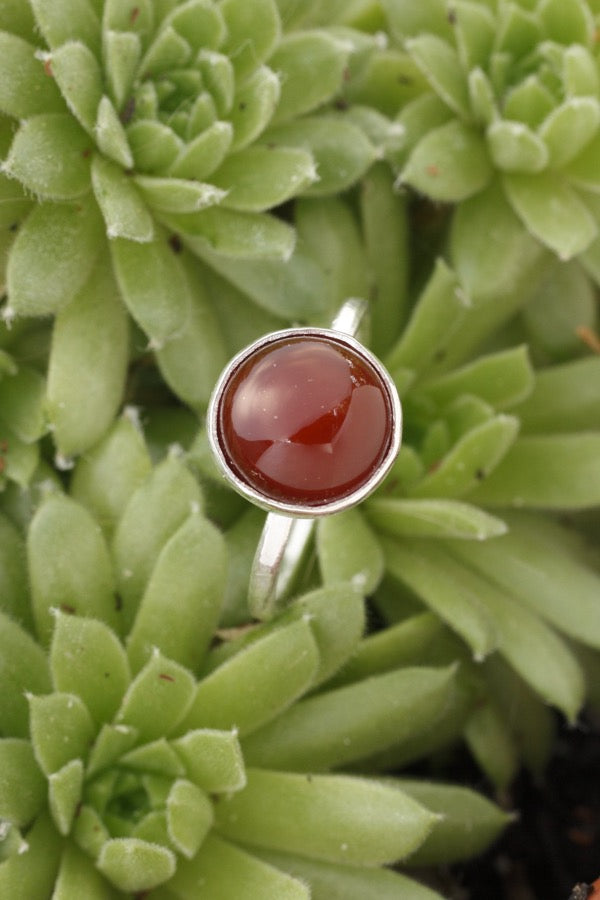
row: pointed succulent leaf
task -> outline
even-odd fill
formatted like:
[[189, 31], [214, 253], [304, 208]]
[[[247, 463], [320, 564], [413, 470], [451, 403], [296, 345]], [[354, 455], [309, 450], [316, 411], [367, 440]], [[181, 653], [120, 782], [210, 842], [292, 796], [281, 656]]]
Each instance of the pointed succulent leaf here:
[[60, 113], [42, 113], [24, 121], [16, 134], [2, 169], [11, 177], [17, 178], [29, 191], [45, 199], [67, 200], [79, 197], [88, 191], [90, 182], [89, 156], [92, 148], [90, 138], [71, 115]]
[[486, 134], [487, 146], [494, 164], [500, 169], [507, 172], [534, 173], [542, 171], [549, 163], [549, 153], [547, 145], [544, 140], [525, 124], [521, 122], [504, 119], [492, 122], [488, 128]]
[[194, 212], [219, 203], [223, 200], [227, 192], [217, 188], [214, 185], [191, 180], [145, 176], [140, 175], [135, 178], [135, 182], [150, 206], [159, 212], [172, 213], [185, 213]]
[[171, 338], [184, 331], [188, 319], [191, 301], [189, 286], [182, 264], [162, 229], [154, 239], [144, 243], [121, 239], [110, 242], [115, 273], [122, 297], [130, 313], [158, 348]]
[[416, 372], [423, 371], [438, 351], [443, 351], [444, 347], [453, 331], [459, 328], [468, 303], [455, 274], [440, 257], [436, 262], [432, 273], [418, 300], [407, 325], [401, 336], [386, 357], [386, 365], [392, 372], [398, 368], [409, 368]]
[[280, 96], [280, 81], [276, 73], [266, 66], [259, 66], [253, 74], [241, 85], [237, 86], [232, 109], [229, 117], [233, 128], [232, 150], [242, 149], [247, 146], [259, 136], [265, 129], [272, 117]]
[[172, 69], [183, 69], [190, 60], [191, 48], [188, 42], [170, 25], [166, 25], [157, 32], [139, 66], [139, 73], [142, 78], [146, 78], [155, 73], [159, 75], [167, 73]]
[[310, 886], [312, 900], [441, 900], [440, 894], [401, 873], [383, 868], [370, 868], [328, 863], [285, 853], [260, 850], [255, 852], [262, 859], [302, 880]]
[[434, 469], [410, 490], [410, 496], [423, 498], [448, 497], [462, 497], [492, 472], [499, 464], [515, 441], [520, 423], [516, 417], [500, 414], [493, 418], [471, 429], [455, 443], [453, 447], [438, 461]]
[[407, 41], [406, 46], [411, 57], [437, 94], [450, 108], [462, 118], [468, 120], [470, 111], [466, 80], [457, 54], [453, 47], [446, 41], [432, 34], [422, 34]]
[[[212, 250], [204, 243], [194, 245], [194, 251], [224, 278], [223, 285], [230, 281], [237, 290], [228, 285], [229, 296], [235, 296], [236, 309], [234, 333], [236, 350], [240, 348], [239, 335], [240, 321], [248, 321], [247, 295], [260, 308], [256, 313], [266, 326], [259, 331], [253, 326], [253, 339], [269, 330], [267, 323], [273, 321], [273, 316], [278, 317], [277, 327], [291, 318], [303, 320], [317, 315], [330, 308], [330, 298], [325, 273], [301, 240], [295, 245], [293, 232], [288, 231], [286, 237], [288, 242], [286, 250], [287, 256], [280, 254], [280, 259], [247, 259], [222, 256]], [[210, 293], [220, 298], [227, 287]]]
[[432, 647], [444, 628], [438, 617], [429, 612], [422, 612], [411, 616], [398, 623], [366, 636], [357, 647], [355, 652], [346, 664], [328, 684], [329, 688], [344, 685], [407, 666], [416, 665], [426, 658], [428, 649]]
[[563, 59], [564, 68], [563, 77], [566, 92], [568, 96], [592, 96], [598, 98], [600, 91], [600, 79], [595, 60], [589, 49], [579, 44], [574, 44], [566, 48]]
[[317, 538], [317, 545], [321, 575], [325, 584], [333, 584], [346, 581], [350, 583], [358, 590], [366, 595], [373, 593], [383, 575], [383, 557], [378, 542], [362, 515], [357, 510], [353, 509], [334, 516], [324, 518], [318, 523]]
[[582, 509], [597, 505], [600, 497], [600, 435], [596, 432], [584, 432], [566, 435], [526, 436], [518, 439], [491, 476], [468, 495], [470, 500], [497, 505], [524, 505], [552, 509]]
[[[20, 532], [7, 516], [0, 514], [0, 613], [5, 614], [14, 622], [32, 632], [32, 618], [29, 600], [29, 589], [24, 540]], [[0, 726], [2, 733], [11, 733], [4, 726]], [[32, 671], [38, 668], [31, 662]], [[14, 697], [18, 696], [20, 691], [16, 691]]]
[[[470, 295], [481, 300], [493, 297], [497, 306], [497, 296], [506, 294], [518, 297], [520, 284], [524, 280], [529, 288], [535, 273], [534, 265], [542, 253], [540, 246], [533, 236], [529, 234], [509, 204], [498, 184], [493, 183], [488, 189], [459, 205], [454, 217], [450, 233], [451, 254], [457, 273]], [[492, 227], [494, 232], [494, 242], [487, 239]]]
[[523, 400], [534, 390], [535, 378], [527, 347], [524, 345], [483, 356], [448, 374], [423, 382], [421, 388], [422, 392], [442, 406], [466, 394], [471, 394], [484, 400], [497, 409], [509, 407]]
[[108, 429], [122, 401], [129, 353], [129, 325], [125, 309], [119, 297], [107, 256], [103, 254], [99, 264], [92, 272], [89, 281], [69, 305], [58, 313], [54, 324], [48, 371], [46, 410], [58, 451], [66, 455], [80, 453], [95, 445]]
[[299, 242], [310, 254], [326, 274], [329, 282], [326, 298], [330, 304], [332, 318], [348, 297], [367, 297], [369, 289], [367, 274], [368, 264], [363, 241], [355, 215], [346, 202], [337, 197], [298, 199], [295, 204], [295, 221]]
[[222, 116], [228, 116], [232, 107], [235, 88], [235, 78], [233, 64], [227, 56], [204, 48], [198, 55], [197, 60], [202, 80], [209, 92], [215, 104], [217, 115]]
[[199, 882], [213, 900], [227, 900], [233, 896], [238, 900], [253, 900], [258, 896], [280, 900], [310, 900], [311, 895], [305, 881], [297, 880], [261, 860], [257, 856], [242, 849], [234, 843], [230, 843], [211, 833], [192, 860], [178, 860], [177, 871], [169, 883], [169, 889], [174, 890], [170, 897], [194, 897]]
[[537, 74], [532, 74], [512, 88], [507, 92], [503, 112], [503, 120], [515, 120], [526, 125], [531, 129], [537, 129], [555, 107], [555, 102], [551, 93]]
[[136, 824], [131, 832], [128, 836], [146, 841], [153, 844], [167, 846], [171, 849], [176, 849], [172, 843], [167, 828], [167, 817], [165, 809], [161, 810], [154, 810], [148, 813]]
[[183, 146], [182, 142], [168, 125], [157, 121], [140, 118], [127, 127], [126, 134], [136, 167], [143, 172], [161, 172], [168, 168], [175, 160], [181, 151]]
[[545, 172], [532, 176], [520, 174], [504, 175], [504, 188], [513, 207], [531, 233], [556, 253], [561, 260], [565, 261], [585, 250], [597, 235], [598, 229], [595, 221], [585, 204], [569, 185], [557, 179], [554, 174]]
[[105, 624], [94, 619], [69, 615], [58, 611], [50, 651], [50, 667], [55, 690], [77, 695], [83, 702], [97, 725], [111, 720], [130, 681], [129, 667], [123, 647], [112, 630]]
[[161, 549], [189, 515], [194, 505], [201, 504], [201, 495], [197, 482], [179, 458], [169, 457], [156, 467], [142, 485], [131, 495], [115, 531], [112, 547], [116, 578], [124, 604], [123, 616], [126, 630], [132, 625], [137, 605], [145, 589]]
[[0, 171], [0, 228], [9, 230], [6, 234], [6, 253], [8, 253], [8, 248], [12, 242], [12, 233], [10, 229], [24, 220], [27, 214], [32, 208], [33, 204], [19, 182], [4, 175]]
[[147, 0], [105, 0], [103, 14], [103, 30], [111, 29], [123, 31], [131, 31], [137, 34], [145, 42], [154, 30], [154, 4]]
[[17, 623], [3, 613], [0, 614], [0, 682], [3, 686], [3, 703], [0, 712], [0, 730], [3, 735], [19, 737], [25, 737], [28, 733], [28, 722], [29, 716], [25, 692], [43, 693], [50, 690], [50, 682], [47, 661], [41, 647]]
[[7, 421], [20, 439], [28, 443], [38, 440], [45, 432], [46, 426], [43, 408], [43, 396], [45, 388], [44, 378], [34, 369], [26, 366], [21, 366], [17, 372], [0, 380], [0, 408], [3, 419]]
[[162, 737], [157, 740], [145, 743], [125, 753], [120, 759], [120, 763], [123, 767], [146, 773], [153, 773], [160, 779], [178, 778], [185, 774], [184, 768], [179, 758], [166, 739]]
[[98, 871], [90, 857], [86, 854], [73, 842], [68, 842], [63, 851], [54, 889], [51, 900], [69, 900], [69, 897], [76, 896], [84, 897], [88, 900], [116, 900], [117, 895]]
[[550, 165], [555, 168], [561, 167], [577, 157], [595, 135], [600, 124], [600, 104], [597, 99], [586, 97], [570, 99], [555, 109], [542, 124], [540, 128], [540, 136], [548, 148]]
[[71, 301], [88, 279], [102, 244], [102, 220], [94, 204], [86, 203], [81, 206], [68, 204], [43, 204], [36, 207], [25, 221], [14, 242], [7, 265], [7, 284], [11, 308], [19, 315], [47, 315], [55, 312]]
[[133, 167], [134, 162], [126, 133], [119, 117], [112, 103], [108, 97], [102, 96], [98, 106], [94, 129], [95, 138], [99, 149], [114, 162], [128, 169]]
[[97, 867], [113, 885], [125, 892], [138, 892], [148, 890], [168, 880], [176, 871], [176, 862], [175, 853], [163, 846], [134, 838], [113, 838], [104, 844], [96, 863]]
[[565, 168], [565, 173], [568, 178], [570, 183], [578, 187], [596, 194], [600, 192], [600, 173], [598, 173], [596, 164], [600, 150], [600, 134], [597, 134], [583, 149], [576, 157], [569, 161]]
[[441, 819], [422, 844], [410, 858], [409, 865], [438, 865], [481, 854], [501, 833], [506, 826], [513, 820], [513, 816], [505, 812], [475, 791], [465, 787], [404, 779], [395, 779], [393, 783], [432, 812], [440, 814]]
[[[27, 549], [33, 611], [37, 631], [43, 643], [48, 643], [54, 623], [51, 612], [56, 607], [70, 614], [87, 615], [101, 619], [111, 626], [119, 627], [120, 617], [115, 607], [114, 587], [111, 563], [107, 547], [96, 523], [86, 509], [64, 495], [55, 492], [43, 502], [36, 512], [29, 528]], [[77, 559], [77, 566], [72, 565], [73, 558]]]
[[3, 0], [2, 9], [2, 23], [3, 27], [6, 31], [19, 36], [27, 40], [35, 39], [35, 24], [30, 6], [22, 4], [19, 0]]
[[60, 833], [66, 836], [71, 829], [76, 812], [82, 798], [82, 790], [84, 775], [84, 767], [81, 759], [72, 759], [59, 770], [48, 774], [48, 805], [53, 819]]
[[[18, 827], [27, 826], [42, 809], [44, 805], [46, 790], [45, 778], [37, 763], [30, 742], [23, 739], [3, 737], [0, 741], [0, 815]], [[0, 886], [2, 883], [2, 877], [0, 873]], [[0, 872], [2, 867], [0, 862]]]
[[273, 126], [265, 134], [265, 140], [278, 146], [292, 146], [310, 150], [316, 164], [318, 180], [310, 187], [304, 193], [314, 196], [323, 196], [338, 193], [349, 187], [361, 177], [375, 160], [377, 155], [376, 149], [360, 129], [349, 120], [341, 116], [323, 114], [318, 116], [307, 116], [297, 120]]
[[100, 33], [99, 21], [89, 0], [59, 0], [50, 4], [44, 0], [32, 0], [31, 4], [38, 28], [51, 48], [59, 46], [70, 40], [80, 40], [92, 50], [97, 51], [99, 47]]
[[199, 50], [205, 47], [215, 49], [219, 47], [227, 36], [225, 25], [220, 9], [206, 0], [191, 0], [178, 6], [174, 3], [169, 4], [174, 8], [163, 22], [168, 23], [185, 38], [194, 50]]
[[538, 370], [532, 392], [515, 410], [521, 422], [521, 431], [526, 434], [596, 430], [600, 430], [600, 356], [589, 357]]
[[44, 814], [38, 817], [27, 834], [27, 840], [24, 852], [14, 854], [0, 864], [0, 890], [6, 897], [22, 898], [51, 896], [54, 886], [59, 865], [63, 841], [48, 815]]
[[126, 102], [132, 88], [141, 55], [141, 43], [137, 34], [125, 31], [106, 30], [103, 35], [103, 54], [105, 62], [105, 70], [111, 94], [117, 109], [121, 109]]
[[56, 772], [73, 759], [86, 756], [95, 732], [94, 723], [83, 701], [78, 695], [58, 692], [45, 695], [29, 697], [30, 713], [30, 727], [33, 750], [39, 765], [46, 775]]
[[86, 767], [86, 775], [89, 777], [107, 768], [120, 759], [133, 747], [138, 738], [138, 730], [132, 727], [123, 725], [104, 724], [100, 729], [89, 754]]
[[440, 552], [438, 542], [404, 538], [402, 542], [383, 539], [382, 544], [386, 559], [387, 568], [392, 577], [404, 584], [417, 594], [449, 627], [457, 632], [469, 645], [476, 660], [481, 660], [497, 647], [498, 639], [495, 623], [478, 596], [476, 589], [464, 583], [466, 579], [461, 579], [464, 570]]
[[468, 540], [484, 541], [505, 533], [506, 527], [500, 518], [495, 517], [475, 506], [453, 500], [420, 498], [416, 499], [394, 499], [378, 498], [369, 502], [366, 511], [366, 515], [371, 524], [385, 533], [399, 537], [447, 537]]
[[25, 40], [7, 30], [0, 32], [0, 110], [10, 116], [22, 119], [44, 113], [58, 113], [64, 111], [64, 103], [53, 79], [44, 69], [42, 61], [36, 56], [36, 48]]
[[40, 462], [40, 452], [38, 443], [31, 444], [22, 442], [7, 424], [0, 423], [2, 438], [7, 448], [3, 455], [3, 476], [18, 485], [23, 489], [27, 488]]
[[190, 293], [190, 311], [186, 327], [182, 333], [172, 338], [161, 348], [156, 353], [157, 362], [164, 379], [178, 397], [195, 409], [205, 410], [217, 379], [227, 360], [227, 355], [222, 334], [213, 309], [203, 289], [202, 271], [193, 270], [193, 262], [189, 258], [187, 267], [190, 283], [193, 287]]
[[572, 721], [577, 714], [583, 701], [584, 687], [582, 672], [566, 643], [549, 627], [519, 601], [515, 599], [481, 575], [455, 558], [450, 543], [436, 549], [435, 555], [427, 551], [432, 578], [451, 578], [455, 589], [468, 597], [475, 597], [490, 619], [497, 638], [499, 651], [519, 674], [545, 700], [555, 705]]
[[134, 671], [140, 668], [155, 646], [168, 657], [193, 670], [199, 666], [217, 624], [224, 591], [226, 571], [225, 545], [220, 532], [199, 513], [192, 513], [162, 548], [142, 599], [128, 639], [128, 655]]
[[539, 7], [538, 13], [549, 37], [566, 46], [570, 44], [577, 44], [590, 45], [593, 39], [594, 29], [594, 21], [591, 10], [583, 0], [567, 0], [564, 4], [557, 0], [543, 0]]
[[[552, 359], [559, 359], [579, 354], [582, 344], [582, 337], [588, 332], [593, 334], [597, 321], [596, 291], [582, 266], [575, 260], [562, 264], [556, 260], [551, 261], [537, 289], [523, 310], [523, 317], [532, 345]], [[565, 304], [564, 297], [569, 296], [569, 303]]]
[[94, 194], [105, 220], [107, 236], [111, 239], [119, 238], [142, 244], [152, 241], [154, 234], [154, 226], [152, 218], [135, 186], [121, 168], [98, 154], [95, 154], [92, 163], [92, 183]]
[[351, 47], [348, 43], [342, 41], [323, 31], [305, 31], [287, 34], [283, 37], [269, 60], [269, 65], [281, 78], [281, 95], [273, 119], [274, 123], [290, 119], [311, 111], [331, 99], [341, 86]]
[[188, 247], [202, 258], [207, 258], [212, 250], [221, 257], [224, 269], [227, 273], [236, 260], [243, 260], [242, 270], [246, 270], [248, 262], [270, 260], [287, 262], [294, 250], [295, 240], [294, 230], [284, 221], [266, 213], [241, 211], [213, 207], [189, 216], [170, 216], [167, 221], [173, 229], [181, 234]]
[[90, 511], [108, 538], [112, 536], [115, 527], [134, 491], [139, 488], [151, 472], [151, 460], [139, 427], [132, 415], [126, 413], [118, 419], [99, 443], [79, 458], [73, 473], [70, 486], [71, 496]]
[[396, 789], [362, 779], [343, 776], [316, 775], [309, 778], [302, 774], [254, 770], [248, 772], [248, 785], [216, 808], [216, 830], [223, 836], [260, 846], [336, 862], [352, 861], [354, 865], [374, 865], [394, 861], [407, 855], [419, 846], [436, 822], [436, 816]]
[[493, 46], [497, 26], [492, 12], [484, 5], [459, 0], [454, 9], [455, 20], [453, 26], [460, 59], [463, 66], [468, 71], [480, 65], [485, 66]]
[[136, 728], [141, 742], [151, 741], [167, 733], [175, 727], [186, 713], [194, 696], [194, 679], [186, 669], [161, 655], [157, 649], [150, 659], [132, 682], [124, 696], [117, 717], [117, 722]]
[[511, 55], [521, 56], [526, 55], [528, 51], [532, 52], [542, 37], [539, 19], [531, 12], [516, 4], [511, 3], [503, 6], [499, 11], [499, 18], [495, 43], [497, 61], [503, 60], [498, 68], [501, 70], [512, 62]]
[[169, 836], [176, 849], [190, 860], [196, 854], [212, 825], [213, 819], [213, 808], [208, 795], [193, 783], [184, 779], [178, 779], [174, 783], [167, 799], [167, 824]]
[[224, 191], [222, 206], [241, 210], [262, 211], [282, 203], [317, 181], [318, 177], [311, 154], [305, 150], [298, 148], [274, 147], [267, 145], [255, 145], [249, 148], [230, 154], [224, 162], [212, 176], [211, 181], [220, 189]]
[[506, 789], [516, 776], [520, 764], [519, 755], [515, 739], [501, 710], [493, 698], [489, 698], [472, 711], [465, 726], [464, 738], [469, 750], [478, 764], [496, 787]]
[[[350, 659], [356, 651], [365, 627], [365, 613], [363, 591], [359, 591], [344, 583], [339, 583], [314, 590], [298, 598], [272, 623], [274, 627], [287, 622], [304, 618], [308, 619], [319, 652], [320, 662], [315, 678], [314, 685], [319, 684], [328, 679]], [[264, 628], [266, 632], [271, 625], [268, 624]]]
[[493, 170], [484, 141], [477, 131], [458, 120], [453, 120], [430, 132], [417, 144], [400, 176], [401, 183], [406, 183], [435, 200], [446, 202], [456, 202], [464, 200], [485, 188], [491, 179]]
[[73, 835], [75, 843], [93, 860], [97, 858], [104, 844], [110, 837], [109, 833], [103, 820], [95, 808], [87, 803], [83, 803], [75, 820], [73, 828]]
[[237, 736], [234, 731], [223, 731], [212, 729], [196, 729], [171, 742], [172, 747], [179, 757], [185, 767], [187, 777], [207, 793], [219, 793], [236, 791], [242, 788], [246, 782], [244, 763]]
[[[597, 613], [597, 599], [600, 586], [600, 578], [586, 561], [580, 547], [572, 543], [573, 537], [561, 526], [540, 516], [521, 512], [511, 512], [506, 517], [509, 532], [500, 539], [476, 548], [454, 547], [454, 552], [470, 566], [486, 576], [558, 629], [576, 640], [600, 648], [600, 624]], [[576, 598], [573, 604], [565, 604], [565, 597], [569, 595]]]
[[425, 33], [431, 33], [444, 37], [450, 37], [452, 29], [448, 20], [447, 11], [444, 0], [428, 0], [417, 5], [409, 0], [382, 0], [382, 4], [388, 19], [393, 34], [401, 41], [407, 38]]
[[82, 127], [93, 136], [98, 107], [102, 96], [102, 73], [96, 57], [86, 45], [78, 41], [68, 41], [48, 55], [47, 62], [63, 96], [69, 108]]
[[388, 166], [379, 162], [367, 172], [361, 183], [361, 214], [367, 258], [372, 272], [377, 291], [377, 301], [370, 310], [371, 324], [371, 345], [376, 353], [382, 354], [388, 351], [399, 333], [407, 301], [408, 267], [409, 254], [408, 247], [409, 228], [407, 198], [393, 191], [393, 178]]
[[401, 669], [375, 676], [304, 700], [242, 741], [242, 750], [247, 764], [291, 771], [321, 771], [361, 760], [389, 747], [399, 745], [434, 726], [452, 688], [454, 669], [432, 669], [420, 667]]
[[234, 64], [237, 78], [239, 82], [252, 73], [259, 64], [266, 61], [279, 42], [281, 29], [280, 17], [275, 0], [224, 0], [220, 7], [227, 29], [227, 36], [223, 48]]
[[176, 178], [204, 180], [221, 164], [229, 150], [232, 141], [233, 131], [231, 123], [223, 121], [216, 121], [183, 147], [178, 156], [170, 166], [168, 174]]
[[251, 732], [279, 714], [311, 686], [318, 668], [319, 656], [317, 647], [309, 622], [302, 619], [263, 637], [233, 657], [199, 682], [192, 705], [181, 727], [184, 731], [197, 728], [236, 729], [242, 734]]

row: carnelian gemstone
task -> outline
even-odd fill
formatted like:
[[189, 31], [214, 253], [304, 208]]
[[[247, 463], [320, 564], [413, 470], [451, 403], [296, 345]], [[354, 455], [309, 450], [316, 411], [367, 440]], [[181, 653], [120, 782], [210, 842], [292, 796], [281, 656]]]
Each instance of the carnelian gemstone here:
[[222, 394], [218, 416], [218, 426], [222, 451], [236, 476], [268, 500], [311, 507], [327, 504], [345, 498], [367, 483], [380, 467], [392, 440], [392, 408], [386, 385], [367, 357], [361, 355], [341, 338], [319, 335], [282, 336], [247, 357], [232, 374]]

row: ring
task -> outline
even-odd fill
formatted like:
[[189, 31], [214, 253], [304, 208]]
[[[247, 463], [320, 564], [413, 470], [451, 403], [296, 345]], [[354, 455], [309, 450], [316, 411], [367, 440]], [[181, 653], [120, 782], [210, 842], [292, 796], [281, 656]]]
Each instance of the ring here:
[[402, 422], [401, 405], [394, 382], [379, 360], [355, 338], [367, 309], [365, 301], [352, 298], [345, 302], [329, 328], [305, 327], [280, 330], [260, 338], [237, 354], [223, 371], [212, 394], [207, 413], [207, 430], [210, 446], [221, 471], [236, 490], [268, 513], [251, 572], [248, 603], [255, 618], [268, 619], [291, 587], [295, 573], [304, 560], [317, 518], [351, 508], [373, 492], [389, 471], [400, 449]]

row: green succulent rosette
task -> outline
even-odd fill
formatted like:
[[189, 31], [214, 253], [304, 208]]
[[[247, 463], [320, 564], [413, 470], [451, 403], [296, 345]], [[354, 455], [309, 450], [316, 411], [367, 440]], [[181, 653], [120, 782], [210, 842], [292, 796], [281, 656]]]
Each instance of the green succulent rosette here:
[[[362, 592], [342, 581], [301, 595], [282, 615], [265, 624], [223, 633], [217, 628], [233, 574], [227, 573], [227, 541], [203, 513], [202, 490], [180, 455], [171, 453], [153, 468], [144, 440], [132, 418], [123, 418], [71, 476], [69, 493], [49, 487], [31, 517], [6, 506], [1, 516], [0, 672], [5, 690], [0, 710], [0, 892], [17, 900], [148, 896], [164, 898], [265, 898], [398, 897], [432, 900], [439, 896], [407, 876], [380, 867], [413, 856], [415, 865], [438, 859], [458, 859], [483, 849], [511, 818], [484, 798], [466, 789], [360, 776], [349, 770], [372, 754], [415, 739], [431, 730], [455, 690], [456, 665], [402, 665], [337, 686], [332, 679], [360, 647], [366, 619]], [[108, 491], [104, 489], [106, 466], [115, 469]]]
[[564, 261], [578, 255], [598, 275], [598, 154], [600, 146], [600, 77], [597, 48], [598, 4], [584, 0], [529, 0], [485, 2], [431, 0], [418, 6], [403, 0], [383, 0], [388, 28], [396, 44], [395, 63], [408, 84], [398, 118], [405, 128], [405, 145], [396, 159], [400, 181], [436, 201], [477, 206], [479, 197], [499, 188], [507, 206], [514, 211], [525, 229]]
[[[388, 252], [388, 247], [405, 248], [408, 240], [407, 198], [391, 191], [392, 173], [381, 163], [364, 178], [357, 204], [337, 199], [298, 200], [295, 219], [298, 232], [329, 264], [330, 289], [339, 296], [373, 296], [373, 342], [397, 385], [403, 405], [403, 442], [397, 462], [382, 486], [358, 508], [319, 520], [316, 529], [317, 570], [309, 584], [352, 582], [373, 599], [389, 627], [366, 638], [353, 660], [338, 676], [340, 684], [353, 673], [370, 676], [399, 660], [450, 664], [460, 658], [459, 689], [429, 738], [429, 751], [465, 738], [484, 770], [498, 784], [507, 785], [523, 761], [539, 772], [550, 754], [556, 719], [552, 706], [573, 723], [588, 700], [595, 700], [600, 628], [597, 603], [600, 580], [593, 538], [600, 493], [600, 359], [592, 353], [553, 360], [527, 317], [545, 293], [548, 258], [531, 237], [525, 244], [516, 216], [497, 220], [497, 243], [462, 244], [455, 252], [455, 267], [440, 255], [423, 274], [411, 272], [404, 252]], [[227, 600], [223, 621], [234, 626], [250, 618], [246, 597], [249, 570], [263, 520], [254, 509], [224, 527], [241, 567]], [[221, 490], [201, 431], [190, 454], [212, 490]], [[370, 758], [370, 766], [393, 771], [414, 758], [409, 745]], [[554, 304], [547, 305], [546, 333], [569, 338], [563, 301], [562, 325]], [[486, 293], [473, 293], [489, 271], [496, 274]], [[424, 749], [421, 738], [413, 750], [418, 757]], [[591, 515], [589, 528], [579, 521], [584, 514]], [[272, 733], [288, 745], [276, 724]], [[573, 517], [569, 528], [560, 517]], [[499, 330], [499, 316], [509, 321]]]
[[[264, 309], [286, 318], [315, 313], [327, 306], [322, 274], [303, 254], [292, 225], [272, 211], [300, 193], [330, 194], [345, 190], [365, 172], [380, 151], [372, 127], [335, 106], [349, 71], [374, 50], [376, 39], [344, 25], [288, 29], [275, 0], [188, 0], [181, 2], [65, 0], [51, 4], [35, 2], [3, 4], [0, 14], [1, 265], [5, 321], [54, 316], [46, 411], [61, 455], [81, 453], [102, 436], [122, 401], [130, 349], [154, 348], [162, 377], [185, 403], [201, 411], [227, 355], [222, 324], [207, 286], [207, 268], [223, 272]], [[64, 360], [78, 358], [80, 389], [64, 371]], [[378, 116], [379, 130], [393, 127]]]

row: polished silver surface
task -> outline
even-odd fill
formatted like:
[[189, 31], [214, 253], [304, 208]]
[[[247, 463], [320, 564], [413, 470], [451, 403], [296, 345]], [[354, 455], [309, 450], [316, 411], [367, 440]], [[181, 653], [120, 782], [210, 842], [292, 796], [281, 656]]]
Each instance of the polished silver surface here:
[[[270, 617], [289, 591], [296, 578], [298, 569], [304, 559], [313, 534], [316, 518], [346, 510], [358, 504], [374, 491], [388, 473], [396, 458], [400, 447], [402, 431], [402, 409], [395, 384], [381, 362], [354, 338], [365, 321], [368, 306], [363, 299], [350, 298], [343, 305], [328, 329], [311, 327], [285, 329], [266, 335], [244, 349], [232, 359], [217, 382], [210, 401], [207, 416], [207, 434], [212, 451], [221, 471], [232, 486], [241, 494], [268, 513], [251, 572], [249, 590], [249, 607], [255, 618], [266, 619]], [[329, 336], [345, 344], [367, 360], [381, 379], [387, 394], [392, 422], [392, 431], [386, 454], [379, 467], [366, 482], [347, 496], [315, 506], [301, 503], [288, 503], [269, 498], [243, 481], [230, 466], [219, 439], [219, 411], [223, 393], [231, 377], [250, 355], [283, 337], [296, 334], [306, 336]]]

